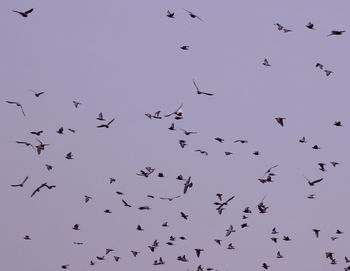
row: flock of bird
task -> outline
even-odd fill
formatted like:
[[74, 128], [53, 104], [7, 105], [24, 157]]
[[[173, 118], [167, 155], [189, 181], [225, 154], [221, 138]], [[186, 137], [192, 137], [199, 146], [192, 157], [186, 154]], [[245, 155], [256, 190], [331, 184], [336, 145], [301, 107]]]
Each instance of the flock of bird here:
[[[267, 213], [269, 209], [265, 202], [266, 194], [254, 208], [247, 206], [241, 213], [242, 221], [239, 226], [230, 225], [224, 229], [224, 238], [212, 240], [219, 246], [225, 245], [227, 250], [239, 249], [229, 238], [248, 227], [249, 216], [256, 211], [261, 214]], [[168, 131], [180, 131], [186, 136], [196, 135], [199, 131], [191, 131], [178, 126], [177, 122], [184, 118], [183, 103], [165, 115], [159, 110], [153, 114], [145, 113], [146, 117], [151, 121], [172, 118]], [[196, 184], [191, 176], [185, 177], [180, 174], [175, 179], [181, 182], [182, 190], [178, 195], [167, 197], [148, 194], [147, 197], [154, 200], [158, 199], [173, 202], [182, 197], [187, 196]], [[171, 260], [176, 260], [180, 262], [189, 263], [193, 256], [200, 258], [206, 251], [205, 247], [193, 247], [191, 254], [174, 255], [173, 259], [160, 256], [149, 261], [155, 266], [164, 265]], [[19, 140], [15, 143], [28, 147], [33, 150], [36, 155], [41, 155], [50, 144], [41, 139], [47, 130], [29, 131], [35, 138], [36, 143]], [[215, 210], [219, 216], [229, 209], [235, 198], [233, 194], [213, 193], [217, 200], [213, 203]], [[93, 266], [110, 258], [116, 262], [128, 260], [117, 255], [117, 248], [106, 248], [104, 254], [92, 255], [88, 265]], [[146, 248], [152, 253], [161, 249], [162, 246], [175, 246], [176, 239], [187, 241], [185, 236], [176, 237], [171, 235], [168, 240], [163, 241], [155, 240]], [[326, 250], [324, 256], [333, 265], [341, 263], [345, 271], [350, 269], [350, 261], [345, 254], [337, 256], [332, 252]], [[137, 177], [152, 178], [165, 178], [165, 172], [156, 172], [156, 167], [146, 166], [135, 173]], [[30, 197], [40, 197], [39, 193], [46, 193], [53, 192], [58, 184], [43, 182], [30, 191]], [[275, 243], [284, 242], [291, 242], [293, 238], [284, 233], [279, 234], [278, 226], [271, 229], [271, 241]], [[134, 206], [128, 202], [123, 192], [117, 190], [116, 194], [120, 197], [121, 206], [128, 208], [136, 208], [141, 211], [148, 211], [152, 209], [150, 205]], [[102, 111], [96, 115], [97, 124], [95, 128], [111, 128], [114, 124], [115, 118], [106, 120]], [[274, 171], [279, 165], [274, 165], [266, 170], [257, 181], [263, 184], [272, 182], [275, 175]], [[202, 91], [196, 81], [192, 79], [194, 90], [197, 94], [207, 96], [209, 100], [215, 93], [208, 91]], [[20, 109], [20, 113], [25, 117], [25, 105], [13, 100], [7, 100], [8, 105], [14, 105]], [[35, 15], [34, 8], [24, 11], [12, 10], [24, 18]], [[200, 271], [218, 270], [214, 267], [205, 267], [201, 265], [194, 267], [188, 265], [184, 268]], [[30, 176], [26, 176], [22, 182], [10, 185], [16, 189], [25, 189]], [[310, 179], [304, 176], [306, 183], [310, 186], [318, 185], [325, 178]], [[283, 129], [287, 121], [286, 117], [276, 116], [274, 121]], [[58, 127], [56, 133], [63, 136], [66, 130], [75, 135], [76, 130], [71, 128]], [[262, 264], [256, 268], [273, 269], [273, 261], [260, 262]], [[330, 240], [335, 240], [345, 234], [342, 229], [336, 229]], [[325, 72], [326, 76], [332, 75], [333, 71], [325, 69], [323, 64], [316, 62], [316, 67]], [[98, 195], [83, 195], [82, 199], [87, 205]], [[196, 14], [188, 10], [184, 9], [191, 18], [203, 22], [205, 21]], [[276, 22], [277, 30], [286, 33], [293, 31]], [[189, 220], [191, 215], [182, 210], [177, 216], [185, 220]], [[321, 229], [310, 229], [310, 234], [314, 234], [316, 239], [321, 237]], [[135, 257], [144, 252], [140, 248], [136, 250], [130, 250], [130, 256]], [[334, 30], [327, 36], [338, 36], [343, 34], [345, 30]], [[248, 140], [244, 138], [232, 140], [232, 143], [248, 144]], [[192, 150], [208, 157], [209, 151], [196, 148]], [[42, 95], [48, 95], [43, 91], [38, 92], [31, 90], [36, 98], [40, 99]], [[179, 139], [180, 148], [188, 148], [186, 139]], [[74, 266], [68, 263], [62, 263], [61, 268], [74, 270]], [[165, 15], [170, 19], [175, 19], [175, 12], [168, 10]], [[64, 158], [68, 160], [75, 160], [73, 152], [68, 152]], [[326, 163], [318, 163], [319, 171], [326, 172]], [[77, 223], [72, 225], [72, 231], [81, 231], [81, 225]], [[29, 234], [24, 234], [23, 239], [27, 241], [36, 242]], [[278, 259], [286, 257], [279, 249], [274, 257]], [[304, 26], [311, 30], [316, 30], [314, 23], [310, 22]], [[221, 143], [229, 140], [220, 137], [216, 137], [211, 139]], [[302, 144], [308, 143], [305, 136], [295, 140]], [[272, 66], [266, 57], [261, 64], [267, 67]], [[72, 101], [74, 107], [78, 110], [82, 104], [77, 101]], [[146, 230], [140, 224], [134, 227], [139, 232]], [[84, 241], [72, 241], [73, 244], [80, 246], [84, 245]], [[333, 126], [342, 127], [342, 121], [334, 121]], [[180, 50], [190, 50], [190, 45], [182, 45]], [[329, 163], [334, 168], [340, 164], [336, 160]], [[116, 182], [115, 177], [109, 177], [109, 185]], [[45, 164], [47, 171], [53, 170], [53, 165]], [[166, 228], [170, 226], [166, 220], [160, 227]], [[307, 199], [315, 199], [315, 194], [308, 194]], [[227, 156], [232, 155], [232, 151], [228, 150], [223, 153]], [[315, 143], [311, 148], [316, 150], [321, 148]], [[113, 213], [111, 209], [104, 209], [105, 214]], [[261, 155], [260, 151], [256, 150], [251, 155]]]

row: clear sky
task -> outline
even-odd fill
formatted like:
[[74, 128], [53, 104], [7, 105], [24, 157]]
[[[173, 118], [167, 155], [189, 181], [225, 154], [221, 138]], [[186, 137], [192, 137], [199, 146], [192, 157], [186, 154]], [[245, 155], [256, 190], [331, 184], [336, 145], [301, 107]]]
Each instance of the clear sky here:
[[[348, 203], [349, 183], [347, 171], [350, 127], [349, 116], [348, 69], [350, 36], [349, 1], [279, 1], [275, 0], [255, 1], [161, 0], [139, 1], [71, 1], [16, 0], [1, 2], [0, 15], [1, 40], [0, 60], [0, 118], [1, 124], [0, 251], [2, 270], [61, 270], [61, 265], [69, 264], [69, 270], [196, 270], [199, 265], [216, 270], [263, 270], [262, 263], [268, 263], [270, 270], [342, 270], [350, 264], [345, 262], [344, 257], [350, 258], [350, 224]], [[35, 137], [49, 144], [39, 156], [32, 148], [15, 143], [22, 140], [38, 145]], [[236, 196], [219, 215], [215, 209], [216, 193], [223, 193], [223, 200]], [[273, 182], [264, 184], [258, 181], [267, 169], [275, 165]], [[175, 179], [179, 174], [192, 179], [193, 187], [183, 196], [184, 181]], [[101, 111], [107, 121], [116, 118], [108, 129], [95, 127], [103, 123], [95, 119]], [[183, 120], [163, 117], [178, 108], [183, 103]], [[148, 178], [135, 175], [148, 165], [156, 169]], [[266, 194], [264, 202], [269, 208], [265, 214], [260, 214], [256, 206]], [[44, 182], [57, 186], [50, 190], [43, 188], [31, 198], [32, 192]], [[148, 119], [144, 114], [161, 110], [162, 119]], [[196, 94], [193, 78], [202, 91], [215, 94], [211, 96]], [[273, 226], [279, 231], [277, 244], [271, 241]], [[106, 248], [115, 249], [101, 262], [95, 256], [104, 256]], [[24, 11], [35, 8], [26, 18], [11, 10]], [[242, 220], [243, 210], [249, 206], [252, 211], [246, 220]], [[325, 252], [334, 252], [335, 266], [325, 256]], [[148, 247], [157, 239], [160, 246], [152, 253]], [[333, 30], [346, 30], [341, 36], [327, 36]], [[4, 101], [20, 102], [26, 115], [22, 115], [20, 108]], [[309, 186], [304, 176], [311, 180], [324, 179], [313, 186]], [[226, 238], [226, 229], [232, 224], [236, 231]], [[166, 245], [170, 236], [178, 237], [173, 246]], [[275, 117], [285, 117], [283, 128], [276, 122]], [[21, 187], [10, 187], [21, 182], [27, 175], [29, 180]], [[170, 201], [158, 199], [178, 195], [182, 197]], [[160, 256], [166, 265], [152, 265]], [[278, 31], [276, 22], [292, 32]], [[194, 248], [204, 249], [199, 259], [195, 254]], [[180, 128], [199, 133], [186, 136]], [[232, 143], [238, 139], [247, 139], [249, 144]], [[184, 9], [191, 11], [202, 19], [192, 18]], [[181, 262], [176, 258], [185, 254], [189, 261]], [[30, 90], [46, 92], [38, 98]], [[182, 150], [178, 140], [186, 140], [187, 145]], [[29, 132], [44, 130], [38, 138]], [[174, 18], [167, 18], [167, 9], [175, 13]], [[74, 160], [65, 159], [67, 152], [72, 152]], [[88, 203], [84, 203], [84, 194], [93, 197]], [[188, 220], [181, 218], [180, 211], [189, 214]], [[318, 163], [326, 163], [324, 172], [319, 169]], [[304, 27], [312, 21], [315, 31]], [[208, 156], [194, 151], [198, 149], [208, 151]], [[312, 229], [320, 229], [320, 235], [317, 239]], [[167, 130], [171, 123], [175, 124], [176, 131]], [[151, 210], [137, 210], [144, 205], [150, 206]], [[73, 224], [79, 224], [80, 231], [72, 230]], [[333, 126], [334, 121], [341, 121], [342, 127]], [[44, 164], [51, 164], [54, 168], [49, 172]], [[132, 207], [124, 207], [122, 199], [126, 200]], [[261, 65], [266, 57], [271, 66]], [[315, 67], [316, 63], [324, 64], [323, 70]], [[82, 103], [78, 108], [74, 107], [73, 100]], [[227, 250], [228, 243], [233, 243], [234, 250]], [[187, 52], [179, 48], [184, 45], [190, 46]], [[283, 236], [290, 236], [291, 242], [283, 241]], [[224, 138], [223, 144], [216, 141], [215, 137]], [[277, 250], [285, 257], [276, 259]], [[134, 258], [131, 249], [141, 253]], [[60, 127], [64, 128], [63, 135], [56, 132]], [[335, 168], [331, 164], [332, 160], [340, 163]], [[315, 199], [307, 199], [308, 194], [315, 194]], [[213, 239], [223, 240], [220, 247]], [[307, 143], [298, 143], [304, 135]], [[109, 184], [109, 177], [115, 178], [116, 182]], [[136, 231], [137, 225], [141, 225], [144, 231]], [[248, 223], [248, 227], [241, 229], [241, 223]], [[334, 71], [328, 77], [324, 70]], [[122, 257], [117, 263], [112, 256]], [[166, 220], [170, 227], [161, 227]], [[311, 149], [316, 143], [321, 149]], [[156, 177], [162, 171], [165, 178]], [[32, 240], [23, 240], [27, 234]], [[336, 234], [337, 228], [345, 233]], [[178, 240], [183, 235], [188, 240]], [[97, 262], [91, 267], [90, 260]]]

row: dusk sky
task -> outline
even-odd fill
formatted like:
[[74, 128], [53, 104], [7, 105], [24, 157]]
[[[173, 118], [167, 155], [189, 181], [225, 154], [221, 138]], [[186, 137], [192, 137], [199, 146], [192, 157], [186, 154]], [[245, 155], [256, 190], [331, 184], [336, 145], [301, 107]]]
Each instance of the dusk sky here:
[[[2, 139], [0, 205], [1, 216], [0, 250], [2, 270], [26, 270], [30, 271], [61, 270], [62, 265], [69, 264], [67, 270], [198, 270], [198, 266], [220, 271], [241, 270], [265, 270], [262, 266], [265, 262], [271, 271], [320, 270], [343, 270], [349, 266], [344, 257], [350, 258], [349, 182], [348, 178], [350, 121], [349, 114], [349, 46], [350, 42], [349, 1], [279, 1], [275, 0], [255, 1], [162, 0], [140, 1], [73, 1], [13, 0], [0, 3], [1, 52], [0, 70]], [[33, 148], [15, 142], [23, 141], [38, 145], [36, 138], [48, 144], [39, 156]], [[218, 201], [217, 193], [223, 194], [223, 202], [234, 195], [220, 215], [213, 203]], [[183, 120], [163, 116], [175, 111], [183, 103]], [[274, 165], [272, 182], [260, 183], [265, 171]], [[184, 182], [176, 179], [181, 173], [186, 181], [190, 175], [193, 186], [184, 194]], [[156, 170], [147, 178], [135, 174], [149, 166]], [[50, 190], [44, 187], [31, 198], [32, 192], [44, 182], [57, 186]], [[267, 213], [259, 213], [257, 206], [264, 197]], [[144, 114], [160, 111], [161, 119], [149, 118]], [[334, 252], [335, 266], [326, 257], [326, 252]], [[105, 254], [106, 248], [115, 249], [102, 260], [95, 258]], [[160, 245], [153, 252], [148, 248], [157, 239]], [[12, 10], [23, 12], [34, 8], [25, 18]], [[226, 230], [231, 224], [236, 231], [226, 237]], [[201, 91], [215, 95], [197, 94], [193, 78]], [[324, 179], [311, 187], [305, 178], [311, 180]], [[113, 119], [108, 129], [96, 127]], [[20, 107], [5, 101], [21, 103], [26, 116], [22, 114]], [[275, 121], [277, 117], [285, 118], [283, 127]], [[341, 35], [329, 35], [333, 30], [346, 31]], [[152, 265], [160, 256], [165, 265]], [[172, 246], [167, 245], [170, 236], [177, 237]], [[204, 249], [198, 259], [195, 253], [195, 248]], [[187, 257], [188, 262], [177, 261], [178, 255]], [[276, 22], [292, 32], [278, 30]], [[233, 143], [238, 139], [248, 140], [247, 144]], [[29, 175], [23, 187], [11, 187], [22, 182]], [[242, 212], [247, 206], [253, 211], [249, 215]], [[101, 111], [106, 122], [96, 120]], [[181, 129], [198, 133], [186, 136]], [[168, 10], [175, 13], [174, 18], [166, 17]], [[185, 140], [187, 145], [182, 149], [178, 140]], [[187, 9], [201, 18], [191, 18]], [[39, 137], [29, 132], [43, 130]], [[171, 201], [159, 198], [181, 196]], [[318, 163], [325, 163], [325, 171], [321, 171]], [[149, 206], [151, 210], [139, 210], [139, 206]], [[310, 22], [314, 23], [314, 30], [305, 26]], [[312, 229], [321, 230], [318, 239]], [[93, 198], [85, 204], [84, 195]], [[187, 220], [181, 217], [181, 211], [189, 216]], [[74, 159], [64, 158], [71, 151]], [[36, 98], [32, 90], [43, 94]], [[53, 166], [52, 170], [47, 170], [45, 163]], [[284, 241], [282, 236], [288, 236], [292, 241]], [[266, 58], [271, 66], [262, 65]], [[131, 208], [125, 207], [122, 200], [130, 204]], [[315, 194], [315, 199], [308, 199], [309, 194]], [[270, 234], [275, 226], [278, 234]], [[131, 250], [140, 252], [135, 258]], [[81, 103], [76, 109], [73, 100]], [[139, 224], [145, 231], [136, 231]], [[231, 242], [235, 249], [226, 249]], [[164, 178], [157, 177], [159, 172], [164, 173]], [[278, 250], [284, 257], [276, 258]], [[190, 50], [180, 50], [186, 44]], [[168, 129], [174, 123], [176, 131]], [[298, 142], [304, 136], [307, 143]], [[80, 230], [71, 229], [77, 223]], [[55, 132], [64, 127], [63, 134]], [[110, 177], [117, 180], [110, 185]], [[330, 162], [339, 162], [335, 168]], [[27, 234], [32, 240], [23, 240]], [[328, 77], [325, 70], [333, 71]], [[340, 120], [342, 126], [333, 125]], [[194, 150], [207, 151], [207, 155]], [[166, 220], [169, 226], [161, 227]], [[279, 238], [276, 244], [271, 237]], [[223, 240], [220, 246], [215, 239]], [[322, 70], [316, 63], [324, 64]], [[120, 257], [118, 263], [113, 256]]]

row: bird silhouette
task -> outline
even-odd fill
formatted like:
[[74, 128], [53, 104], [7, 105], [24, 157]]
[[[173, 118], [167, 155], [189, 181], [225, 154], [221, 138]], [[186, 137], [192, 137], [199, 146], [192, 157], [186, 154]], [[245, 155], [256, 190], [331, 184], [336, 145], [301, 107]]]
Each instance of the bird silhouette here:
[[116, 119], [114, 118], [106, 124], [102, 124], [97, 126], [97, 128], [109, 128], [110, 124], [114, 122], [113, 121]]
[[6, 101], [6, 103], [13, 104], [15, 104], [18, 108], [19, 106], [24, 117], [25, 116], [26, 116], [23, 109], [22, 105], [20, 103], [12, 101]]
[[14, 12], [19, 14], [23, 17], [28, 17], [29, 14], [35, 10], [32, 8], [28, 10], [23, 12], [15, 10], [11, 10]]
[[205, 92], [201, 91], [197, 85], [194, 79], [192, 79], [194, 85], [196, 89], [198, 95], [203, 94], [208, 96], [212, 96], [214, 95], [213, 93]]
[[23, 187], [24, 183], [28, 180], [29, 176], [26, 176], [24, 180], [19, 184], [10, 185], [13, 187]]
[[191, 18], [196, 18], [200, 20], [201, 21], [203, 21], [201, 18], [192, 12], [188, 10], [184, 9], [189, 15]]

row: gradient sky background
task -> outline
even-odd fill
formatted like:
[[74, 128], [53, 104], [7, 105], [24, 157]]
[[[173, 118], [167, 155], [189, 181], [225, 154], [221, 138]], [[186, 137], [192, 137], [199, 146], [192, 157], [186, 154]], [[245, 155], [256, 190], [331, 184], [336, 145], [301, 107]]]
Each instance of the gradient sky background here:
[[[1, 217], [0, 250], [2, 270], [60, 270], [62, 264], [70, 264], [69, 270], [138, 270], [195, 270], [199, 264], [219, 270], [261, 270], [263, 261], [272, 267], [268, 270], [343, 270], [345, 266], [344, 255], [350, 257], [348, 194], [349, 106], [349, 1], [276, 1], [183, 1], [156, 0], [148, 1], [16, 1], [2, 1], [0, 12], [1, 41], [0, 64], [2, 143], [0, 205]], [[50, 144], [39, 157], [30, 147], [16, 144], [16, 140], [37, 143], [29, 131], [45, 130], [39, 139]], [[183, 102], [184, 120], [175, 121], [171, 118], [149, 120], [144, 114], [161, 110], [162, 115], [173, 111]], [[192, 177], [194, 185], [185, 196], [170, 202], [158, 198], [183, 194], [183, 183], [175, 178], [179, 174]], [[215, 209], [216, 193], [223, 193], [225, 198], [236, 195], [220, 217]], [[273, 183], [262, 184], [257, 180], [272, 165], [278, 165]], [[102, 111], [107, 120], [117, 118], [109, 129], [97, 129], [97, 114]], [[57, 185], [54, 190], [43, 190], [31, 198], [32, 191], [43, 182]], [[135, 175], [147, 165], [157, 170], [148, 179]], [[192, 82], [193, 77], [202, 90], [216, 93], [212, 97], [197, 95]], [[261, 215], [255, 207], [265, 195], [268, 212]], [[26, 10], [34, 7], [34, 12], [26, 19], [10, 10]], [[176, 240], [173, 247], [165, 245], [170, 236], [186, 236], [187, 241]], [[27, 115], [23, 117], [17, 106], [6, 104], [6, 100], [21, 102]], [[313, 179], [324, 177], [322, 182], [310, 188], [303, 176]], [[334, 267], [325, 256], [326, 251], [334, 252], [338, 263]], [[318, 61], [334, 72], [329, 76], [314, 66]], [[254, 211], [246, 221], [242, 220], [242, 210], [248, 206]], [[102, 262], [94, 257], [104, 255], [106, 247], [116, 249]], [[270, 240], [273, 226], [279, 231], [277, 245]], [[147, 248], [156, 238], [161, 246], [153, 253]], [[11, 184], [20, 183], [26, 175], [30, 176], [23, 188], [12, 188]], [[327, 37], [331, 30], [346, 30], [345, 35]], [[334, 241], [330, 239], [338, 228], [346, 233]], [[192, 19], [183, 8], [193, 11], [204, 20]], [[225, 238], [225, 231], [231, 223], [237, 231]], [[294, 31], [286, 33], [277, 30], [276, 22]], [[153, 261], [162, 256], [167, 265], [153, 266]], [[197, 135], [185, 136], [179, 128], [196, 131]], [[185, 253], [189, 263], [178, 262], [176, 257]], [[278, 125], [274, 117], [285, 117], [285, 127]], [[189, 144], [182, 150], [177, 142], [183, 138]], [[205, 249], [199, 259], [195, 256], [194, 248]], [[318, 169], [318, 162], [326, 163], [327, 173]], [[175, 12], [175, 19], [166, 18], [167, 9]], [[151, 206], [151, 211], [141, 211], [136, 208], [143, 205]], [[239, 138], [248, 139], [248, 144], [232, 143]], [[30, 90], [46, 92], [37, 99]], [[321, 229], [320, 238], [316, 239], [312, 228]], [[121, 198], [129, 202], [134, 208], [124, 208]], [[197, 153], [195, 149], [208, 150], [208, 157]], [[305, 26], [310, 20], [317, 30], [309, 30]], [[181, 210], [190, 216], [187, 221], [180, 217]], [[55, 132], [61, 126], [65, 127], [64, 136]], [[90, 202], [84, 204], [84, 194], [93, 197]], [[75, 109], [72, 100], [80, 101], [83, 105]], [[181, 45], [190, 45], [190, 51], [179, 50]], [[265, 57], [269, 60], [271, 67], [261, 65]], [[74, 156], [73, 160], [64, 159], [70, 150]], [[343, 127], [333, 127], [334, 121], [342, 121]], [[316, 200], [306, 198], [309, 193], [316, 193]], [[224, 143], [215, 142], [214, 137], [224, 137]], [[46, 171], [45, 163], [53, 165], [53, 171]], [[331, 160], [341, 163], [335, 169], [330, 164]], [[283, 235], [288, 235], [292, 242], [281, 241]], [[297, 142], [302, 136], [306, 136], [307, 144]], [[117, 182], [109, 185], [108, 177], [115, 177]], [[223, 239], [222, 247], [216, 244], [213, 239]], [[32, 241], [22, 240], [25, 234], [31, 235]], [[117, 264], [111, 255], [119, 255], [121, 259]], [[242, 222], [248, 222], [249, 228], [240, 229]], [[156, 178], [157, 172], [163, 172], [166, 178]], [[135, 231], [138, 224], [145, 228], [143, 232]], [[233, 156], [225, 157], [224, 151], [233, 151]], [[236, 250], [225, 249], [231, 241]], [[140, 251], [135, 259], [129, 250]], [[173, 121], [177, 131], [167, 129]], [[160, 227], [165, 220], [169, 222], [169, 228]], [[285, 258], [276, 259], [278, 249]], [[73, 245], [73, 241], [85, 242], [82, 246]], [[81, 231], [71, 230], [77, 222]], [[88, 265], [91, 259], [98, 261], [95, 266]], [[77, 129], [75, 134], [69, 133], [68, 128]], [[261, 152], [260, 156], [251, 155], [256, 150]], [[123, 191], [125, 196], [116, 195], [116, 191]], [[315, 143], [322, 149], [312, 150]], [[146, 198], [148, 194], [154, 195], [156, 199]], [[108, 208], [112, 214], [102, 212]]]

